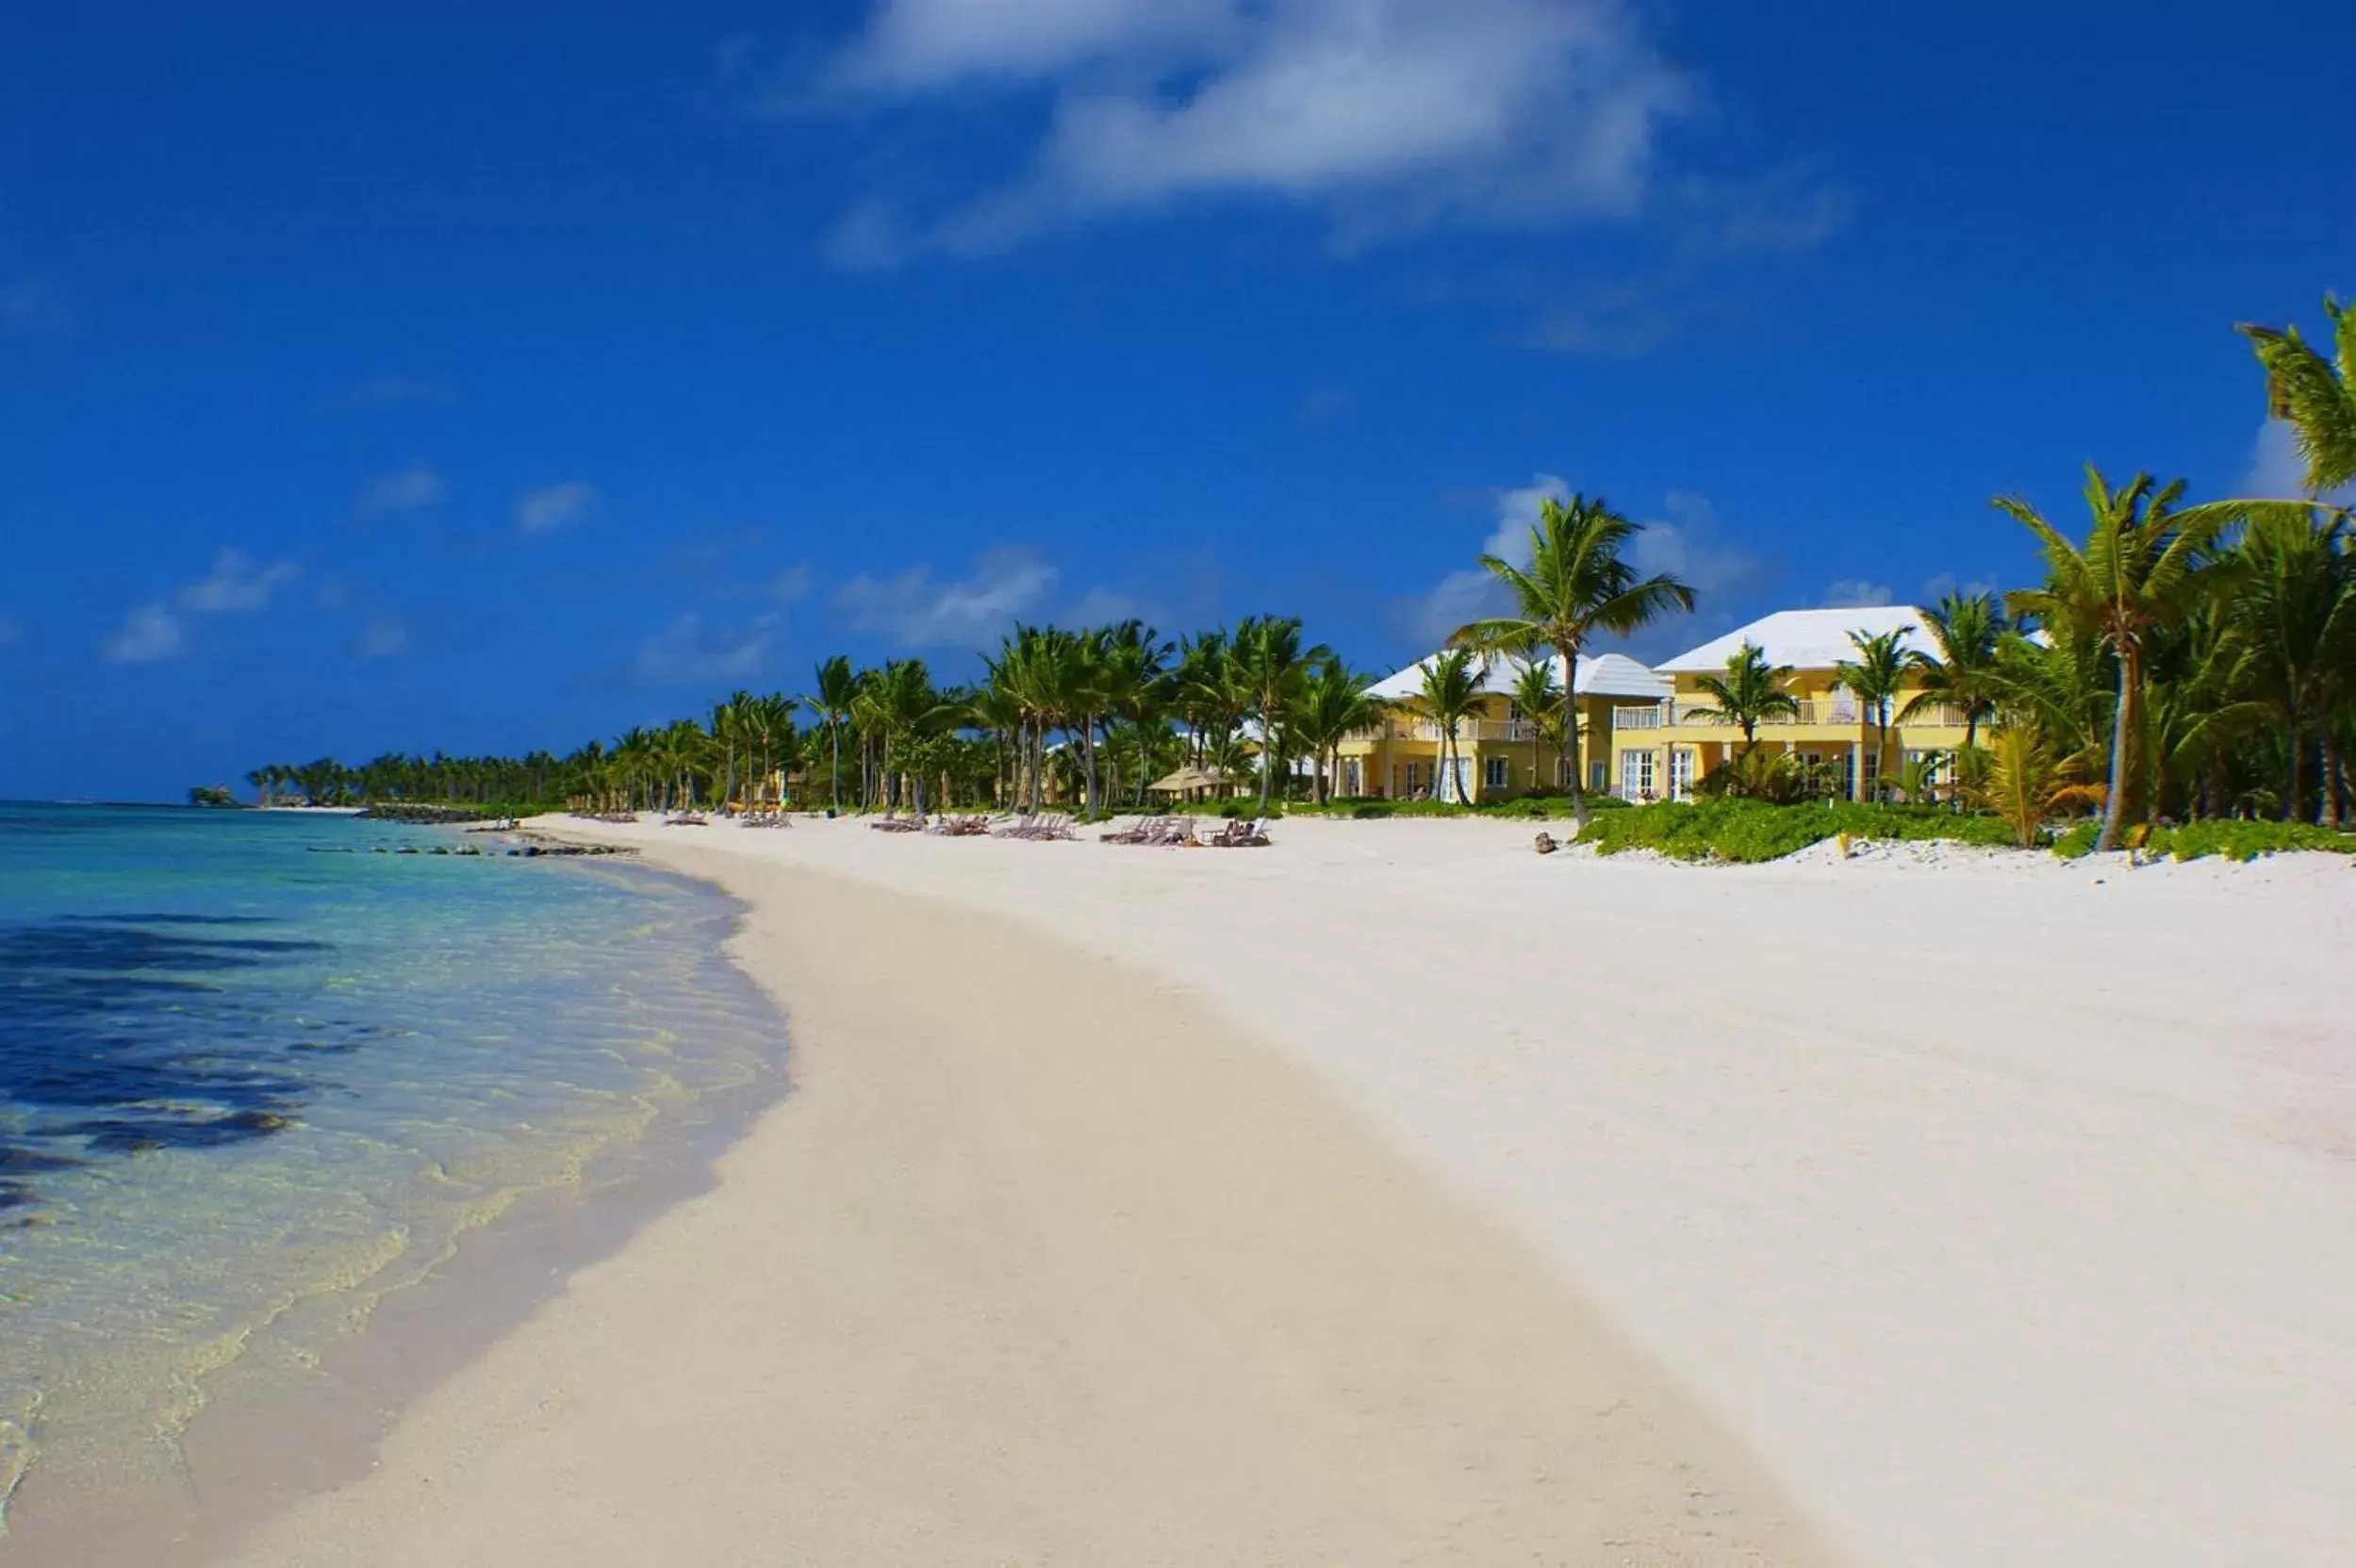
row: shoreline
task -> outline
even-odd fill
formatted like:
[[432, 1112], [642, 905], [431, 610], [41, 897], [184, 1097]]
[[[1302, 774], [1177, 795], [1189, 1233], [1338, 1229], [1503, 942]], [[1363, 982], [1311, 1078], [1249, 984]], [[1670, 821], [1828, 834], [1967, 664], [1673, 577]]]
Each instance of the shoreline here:
[[1590, 1560], [1622, 1553], [1676, 1564], [1834, 1561], [1751, 1459], [1530, 1250], [1386, 1146], [1313, 1078], [1154, 978], [956, 907], [814, 872], [653, 842], [649, 862], [712, 881], [751, 908], [729, 949], [789, 1010], [794, 1045], [788, 1097], [719, 1161], [716, 1188], [667, 1212], [466, 1369], [410, 1406], [369, 1478], [297, 1504], [220, 1560], [237, 1564], [745, 1561], [790, 1541], [796, 1561], [1089, 1562]]
[[[788, 1091], [780, 1050], [770, 1069], [741, 1081], [652, 1094], [641, 1127], [617, 1131], [566, 1180], [511, 1192], [492, 1213], [458, 1230], [436, 1254], [391, 1259], [382, 1278], [299, 1292], [237, 1336], [237, 1348], [198, 1377], [195, 1412], [169, 1437], [179, 1462], [174, 1476], [108, 1477], [34, 1466], [0, 1536], [0, 1563], [9, 1568], [80, 1568], [92, 1562], [199, 1563], [217, 1560], [234, 1543], [298, 1500], [365, 1477], [404, 1409], [486, 1350], [561, 1292], [571, 1274], [620, 1251], [637, 1232], [682, 1201], [710, 1189], [717, 1160]], [[634, 863], [625, 872], [584, 866], [580, 874], [659, 879], [711, 901], [709, 918], [733, 932], [746, 911], [711, 882]]]
[[[796, 1016], [787, 1095], [716, 1162], [713, 1187], [662, 1211], [479, 1355], [407, 1401], [367, 1477], [296, 1500], [215, 1561], [247, 1567], [744, 1560], [788, 1542], [808, 1561], [1333, 1560], [1491, 1560], [1804, 1562], [2337, 1563], [2356, 1545], [2356, 1335], [2339, 1308], [2356, 1283], [2356, 1078], [2338, 1032], [2352, 988], [2331, 962], [2356, 930], [2345, 865], [2078, 867], [1995, 858], [1802, 860], [1694, 875], [1625, 857], [1533, 856], [1521, 823], [1279, 823], [1277, 848], [1234, 855], [913, 838], [806, 818], [783, 833], [534, 823], [723, 887], [750, 908], [728, 951]], [[1301, 1123], [1342, 1130], [1358, 1179], [1296, 1169]], [[1896, 972], [1872, 957], [1928, 929], [1944, 969]], [[1102, 1056], [1161, 1044], [1153, 1104]], [[1163, 1287], [1082, 1332], [1065, 1318], [1146, 1279]], [[1259, 1533], [1213, 1542], [1205, 1522], [1239, 1512]], [[1019, 1169], [1042, 1143], [1086, 1171]], [[1133, 1183], [1091, 1215], [1110, 1162]], [[1119, 1025], [1068, 1014], [1079, 994]]]

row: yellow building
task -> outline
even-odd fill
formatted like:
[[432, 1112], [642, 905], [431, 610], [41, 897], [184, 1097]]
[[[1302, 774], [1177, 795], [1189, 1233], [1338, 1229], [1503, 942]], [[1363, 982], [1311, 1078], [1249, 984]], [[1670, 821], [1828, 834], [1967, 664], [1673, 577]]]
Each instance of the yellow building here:
[[1690, 798], [1694, 784], [1732, 758], [1743, 744], [1738, 727], [1706, 712], [1715, 702], [1698, 685], [1704, 675], [1723, 675], [1728, 659], [1747, 641], [1762, 650], [1770, 666], [1791, 668], [1781, 685], [1798, 702], [1798, 713], [1763, 721], [1755, 732], [1758, 746], [1792, 752], [1808, 774], [1848, 799], [1871, 799], [1883, 775], [1923, 761], [1937, 767], [1941, 782], [1951, 778], [1954, 756], [1965, 741], [1964, 714], [1946, 704], [1904, 721], [1898, 717], [1922, 688], [1913, 680], [1890, 705], [1886, 750], [1877, 754], [1871, 714], [1840, 684], [1835, 666], [1856, 657], [1852, 631], [1872, 635], [1903, 630], [1904, 648], [1936, 656], [1923, 611], [1909, 605], [1778, 611], [1657, 666], [1674, 689], [1647, 705], [1621, 705], [1611, 716], [1612, 755], [1608, 776], [1610, 792], [1631, 801]]
[[[1541, 741], [1540, 727], [1515, 706], [1509, 693], [1518, 668], [1513, 659], [1498, 658], [1488, 663], [1480, 712], [1458, 721], [1453, 777], [1442, 767], [1443, 734], [1437, 721], [1410, 711], [1430, 659], [1396, 672], [1372, 688], [1373, 696], [1395, 705], [1386, 723], [1343, 743], [1336, 790], [1343, 796], [1483, 801], [1523, 796], [1536, 787], [1561, 788], [1568, 783], [1558, 747]], [[1624, 703], [1657, 703], [1671, 695], [1671, 682], [1624, 655], [1606, 654], [1582, 657], [1577, 681], [1581, 753], [1588, 767], [1590, 789], [1604, 789], [1610, 766], [1613, 714]], [[1556, 661], [1557, 688], [1561, 681], [1560, 660]]]

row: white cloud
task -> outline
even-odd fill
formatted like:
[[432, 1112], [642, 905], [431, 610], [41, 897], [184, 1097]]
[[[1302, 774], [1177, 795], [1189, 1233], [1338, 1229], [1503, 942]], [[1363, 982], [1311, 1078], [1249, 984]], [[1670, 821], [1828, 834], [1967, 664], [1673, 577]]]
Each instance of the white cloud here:
[[906, 647], [980, 646], [1008, 630], [1014, 619], [1033, 610], [1052, 589], [1059, 576], [1055, 568], [1032, 552], [1010, 549], [989, 552], [976, 558], [968, 578], [938, 583], [923, 566], [886, 579], [863, 574], [838, 588], [834, 601], [857, 630], [884, 634]]
[[168, 600], [159, 600], [131, 610], [121, 628], [102, 644], [101, 656], [110, 663], [149, 663], [178, 657], [190, 651], [188, 617], [255, 613], [267, 608], [280, 591], [302, 576], [302, 568], [290, 561], [259, 564], [239, 549], [225, 548], [218, 553], [208, 576], [182, 586]]
[[0, 287], [0, 333], [15, 337], [44, 338], [63, 336], [72, 332], [73, 316], [58, 289], [39, 278], [26, 278]]
[[1821, 607], [1830, 608], [1866, 607], [1888, 605], [1894, 602], [1891, 586], [1860, 579], [1841, 579], [1829, 585], [1821, 600]]
[[1935, 604], [1952, 592], [1968, 597], [1986, 596], [1998, 593], [1999, 580], [1992, 576], [1960, 581], [1952, 572], [1940, 572], [1926, 580], [1922, 586], [1923, 604]]
[[[1685, 583], [1710, 605], [1755, 586], [1765, 575], [1765, 559], [1722, 538], [1715, 508], [1705, 496], [1677, 490], [1663, 499], [1660, 516], [1645, 520], [1628, 549], [1627, 561], [1641, 577], [1666, 573]], [[1447, 574], [1431, 591], [1409, 602], [1402, 622], [1420, 646], [1435, 646], [1466, 622], [1510, 609], [1505, 590], [1486, 569], [1476, 566]], [[1567, 500], [1571, 492], [1567, 480], [1541, 472], [1526, 486], [1494, 491], [1495, 525], [1483, 549], [1518, 564], [1527, 561], [1529, 531], [1545, 499]], [[1625, 646], [1647, 651], [1664, 638], [1683, 637], [1689, 629], [1685, 617], [1672, 615], [1663, 626], [1639, 635]]]
[[839, 262], [883, 265], [916, 248], [997, 251], [1056, 225], [1199, 197], [1244, 197], [1308, 205], [1329, 215], [1338, 240], [1354, 244], [1441, 223], [1527, 227], [1633, 213], [1648, 188], [1658, 130], [1691, 107], [1693, 91], [1653, 46], [1623, 0], [884, 0], [825, 85], [837, 101], [895, 104], [929, 98], [968, 111], [995, 91], [1046, 95], [1046, 127], [1025, 170], [941, 217], [918, 220], [881, 197], [855, 206], [829, 243]]
[[[1419, 645], [1437, 646], [1455, 631], [1473, 620], [1504, 613], [1509, 606], [1504, 587], [1486, 568], [1476, 565], [1446, 574], [1435, 587], [1410, 603], [1405, 617], [1408, 631]], [[1545, 500], [1566, 501], [1572, 492], [1566, 479], [1540, 472], [1525, 486], [1493, 491], [1494, 528], [1482, 547], [1483, 553], [1524, 565], [1530, 559], [1529, 539]]]
[[798, 564], [780, 572], [772, 584], [772, 591], [778, 599], [790, 602], [805, 598], [813, 589], [815, 577], [808, 564]]
[[852, 85], [901, 91], [945, 87], [963, 79], [994, 75], [1019, 79], [1052, 74], [1084, 63], [1167, 52], [1182, 56], [1202, 54], [1231, 30], [1235, 8], [1227, 0], [882, 0], [863, 37], [837, 67], [844, 79]]
[[1111, 626], [1134, 619], [1148, 619], [1143, 605], [1131, 596], [1103, 586], [1097, 586], [1087, 590], [1058, 617], [1059, 623], [1077, 628]]
[[1766, 559], [1722, 537], [1715, 507], [1704, 495], [1673, 490], [1662, 502], [1664, 516], [1648, 520], [1630, 549], [1630, 560], [1640, 575], [1669, 574], [1687, 584], [1702, 598], [1714, 601], [1753, 587], [1765, 573]]
[[369, 620], [353, 640], [352, 652], [361, 658], [378, 658], [397, 656], [407, 652], [412, 644], [406, 623], [392, 615], [377, 615]]
[[253, 612], [266, 608], [277, 592], [302, 575], [296, 563], [282, 561], [260, 566], [239, 550], [229, 548], [220, 551], [209, 576], [181, 588], [177, 596], [180, 607], [191, 613], [208, 615]]
[[[2295, 499], [2306, 496], [2307, 463], [2298, 449], [2296, 428], [2287, 421], [2270, 419], [2261, 426], [2254, 440], [2249, 464], [2234, 494], [2247, 499]], [[2340, 505], [2356, 504], [2356, 483], [2327, 493], [2322, 499]]]
[[102, 645], [101, 653], [106, 662], [121, 664], [144, 664], [178, 657], [188, 650], [185, 622], [162, 603], [153, 603], [131, 610], [121, 628]]
[[355, 508], [361, 517], [380, 517], [433, 507], [442, 503], [447, 490], [442, 477], [424, 464], [414, 464], [399, 471], [377, 478], [364, 489]]
[[775, 638], [783, 626], [783, 616], [775, 612], [756, 618], [744, 627], [708, 627], [700, 615], [687, 611], [641, 644], [629, 667], [632, 683], [651, 687], [749, 680], [764, 667]]
[[576, 524], [591, 514], [600, 500], [598, 489], [585, 482], [570, 481], [547, 486], [522, 496], [516, 504], [515, 519], [519, 531], [530, 536], [552, 532]]
[[2235, 493], [2241, 496], [2265, 499], [2299, 497], [2304, 494], [2306, 465], [2297, 448], [2295, 427], [2285, 421], [2269, 419], [2261, 426], [2254, 440], [2249, 467]]

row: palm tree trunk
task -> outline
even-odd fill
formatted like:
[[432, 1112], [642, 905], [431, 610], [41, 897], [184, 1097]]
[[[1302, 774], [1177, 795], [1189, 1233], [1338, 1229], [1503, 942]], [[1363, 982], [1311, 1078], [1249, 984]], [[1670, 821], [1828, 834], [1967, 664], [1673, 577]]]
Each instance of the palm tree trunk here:
[[1096, 748], [1096, 720], [1093, 715], [1083, 720], [1082, 737], [1084, 760], [1086, 770], [1085, 789], [1086, 797], [1085, 814], [1092, 817], [1097, 814], [1099, 800], [1099, 787]]
[[1557, 645], [1557, 651], [1564, 665], [1563, 721], [1564, 725], [1564, 754], [1568, 766], [1570, 795], [1574, 823], [1581, 832], [1589, 825], [1590, 814], [1584, 784], [1584, 768], [1577, 723], [1576, 671], [1578, 650], [1573, 644]]
[[2337, 828], [2341, 823], [2341, 799], [2345, 784], [2345, 776], [2338, 744], [2327, 721], [2322, 731], [2321, 745], [2323, 768], [2322, 794], [2319, 810], [2319, 819], [2325, 827]]
[[2095, 847], [2098, 852], [2108, 852], [2117, 849], [2123, 821], [2132, 767], [2133, 736], [2140, 726], [2140, 687], [2138, 659], [2131, 645], [2122, 645], [2119, 651], [2119, 672], [2108, 788], [2101, 825]]
[[1270, 711], [1264, 704], [1260, 716], [1262, 726], [1260, 815], [1264, 818], [1268, 814], [1268, 808], [1276, 764], [1276, 750], [1275, 728]]
[[2300, 807], [2302, 793], [2305, 751], [2299, 716], [2294, 706], [2287, 724], [2288, 764], [2283, 808], [2283, 821], [2296, 822], [2302, 820]]

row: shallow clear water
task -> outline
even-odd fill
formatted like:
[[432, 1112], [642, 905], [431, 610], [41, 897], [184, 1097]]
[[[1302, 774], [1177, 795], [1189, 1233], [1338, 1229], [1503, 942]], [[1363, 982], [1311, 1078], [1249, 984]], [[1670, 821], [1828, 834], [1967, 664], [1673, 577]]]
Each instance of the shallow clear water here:
[[[781, 1079], [783, 1029], [766, 1001], [719, 953], [735, 907], [701, 886], [614, 862], [431, 854], [431, 849], [495, 841], [332, 817], [0, 804], [0, 1501], [25, 1477], [62, 1468], [132, 1482], [168, 1475], [212, 1378], [270, 1336], [319, 1339], [355, 1332], [374, 1303], [449, 1256], [457, 1238], [529, 1195], [575, 1186], [709, 1097]], [[273, 1363], [305, 1366], [324, 1345], [278, 1343]]]

